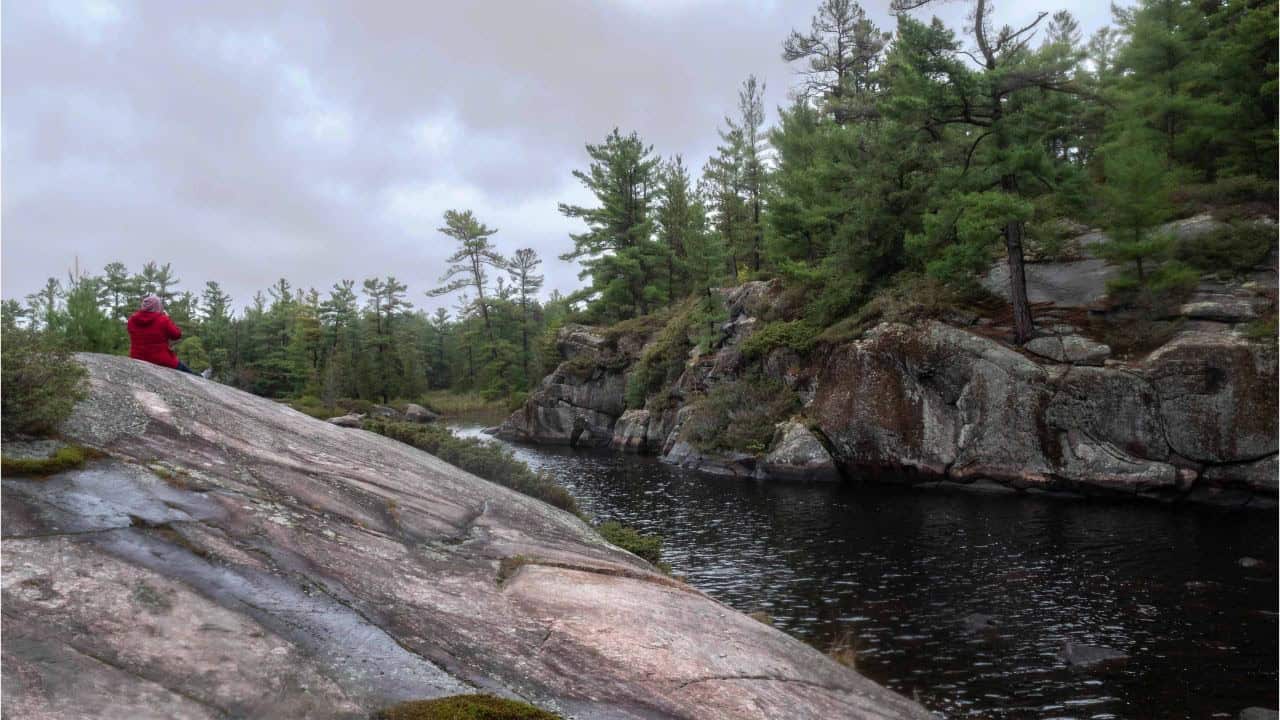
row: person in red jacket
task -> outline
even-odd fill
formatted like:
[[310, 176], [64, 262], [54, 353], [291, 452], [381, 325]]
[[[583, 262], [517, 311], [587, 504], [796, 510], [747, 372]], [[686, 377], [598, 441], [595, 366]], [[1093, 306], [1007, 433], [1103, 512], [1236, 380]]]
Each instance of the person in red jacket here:
[[149, 294], [142, 301], [141, 308], [128, 319], [127, 328], [130, 339], [130, 357], [194, 374], [192, 370], [180, 361], [172, 349], [170, 343], [182, 337], [181, 331], [164, 312], [162, 302], [158, 296]]

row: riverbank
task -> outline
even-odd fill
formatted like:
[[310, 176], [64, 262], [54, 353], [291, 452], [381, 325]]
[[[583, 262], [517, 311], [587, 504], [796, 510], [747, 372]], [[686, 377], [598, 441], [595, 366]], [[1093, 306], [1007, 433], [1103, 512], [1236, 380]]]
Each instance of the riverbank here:
[[[743, 612], [764, 612], [778, 628], [825, 651], [838, 643], [851, 648], [859, 671], [947, 716], [1007, 719], [1077, 717], [1235, 717], [1247, 706], [1276, 707], [1277, 519], [1271, 513], [1238, 513], [1192, 503], [1169, 507], [1147, 502], [1063, 502], [1050, 495], [925, 491], [897, 484], [752, 482], [691, 472], [647, 456], [562, 446], [513, 444], [517, 458], [563, 482], [591, 518], [621, 522], [664, 537], [664, 558], [693, 586]], [[1119, 651], [1126, 659], [1083, 668], [1071, 665], [1061, 656], [1065, 644]]]

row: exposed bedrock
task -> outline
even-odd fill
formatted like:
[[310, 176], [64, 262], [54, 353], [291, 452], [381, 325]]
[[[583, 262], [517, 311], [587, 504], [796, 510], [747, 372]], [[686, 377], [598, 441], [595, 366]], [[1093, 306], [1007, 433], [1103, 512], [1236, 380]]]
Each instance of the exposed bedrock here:
[[466, 473], [419, 450], [377, 435], [317, 421], [277, 403], [181, 373], [120, 357], [84, 355], [92, 390], [62, 429], [67, 438], [102, 449], [109, 457], [49, 479], [3, 479], [3, 701], [7, 716], [30, 718], [94, 717], [181, 718], [268, 717], [360, 718], [397, 701], [481, 691], [522, 699], [579, 718], [928, 718], [925, 710], [799, 642], [657, 572], [644, 561], [607, 544], [579, 518]]
[[[706, 472], [782, 480], [827, 479], [839, 474], [899, 482], [944, 481], [967, 484], [980, 479], [1016, 488], [1131, 495], [1167, 500], [1186, 498], [1228, 505], [1274, 505], [1277, 492], [1277, 364], [1275, 347], [1253, 342], [1221, 323], [1193, 323], [1146, 357], [1123, 362], [1107, 359], [1107, 346], [1079, 336], [1070, 326], [1047, 326], [1036, 347], [1018, 348], [970, 329], [930, 320], [915, 325], [881, 324], [854, 341], [821, 347], [807, 357], [779, 347], [759, 360], [744, 361], [740, 348], [776, 299], [777, 284], [754, 281], [724, 293], [727, 316], [719, 343], [689, 357], [683, 375], [663, 395], [649, 398], [644, 408], [623, 409], [627, 377], [646, 339], [633, 339], [625, 352], [602, 331], [574, 325], [562, 332], [560, 346], [567, 359], [503, 426], [503, 435], [514, 440], [612, 446], [623, 451], [657, 454], [669, 463]], [[710, 452], [698, 449], [681, 429], [702, 395], [720, 383], [736, 381], [754, 371], [784, 384], [805, 403], [798, 417], [783, 420], [766, 449]]]

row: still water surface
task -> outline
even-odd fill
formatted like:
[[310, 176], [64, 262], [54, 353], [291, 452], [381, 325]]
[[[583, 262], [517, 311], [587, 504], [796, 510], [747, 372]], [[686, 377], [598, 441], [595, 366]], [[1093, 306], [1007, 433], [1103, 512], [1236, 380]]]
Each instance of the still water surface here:
[[[665, 537], [664, 559], [691, 584], [740, 611], [766, 611], [780, 629], [824, 649], [838, 642], [854, 647], [859, 671], [949, 717], [1010, 718], [1234, 718], [1245, 706], [1277, 707], [1277, 517], [1273, 512], [1228, 513], [1211, 509], [867, 486], [786, 485], [708, 477], [671, 468], [651, 458], [562, 448], [513, 446], [516, 455], [536, 469], [547, 470], [573, 493], [588, 516], [600, 521], [613, 519]], [[1068, 641], [1122, 650], [1130, 659], [1114, 665], [1075, 671], [1058, 658], [1060, 646]], [[1237, 562], [1246, 556], [1266, 561], [1263, 567], [1245, 569]], [[461, 435], [477, 436], [479, 427], [456, 427]]]

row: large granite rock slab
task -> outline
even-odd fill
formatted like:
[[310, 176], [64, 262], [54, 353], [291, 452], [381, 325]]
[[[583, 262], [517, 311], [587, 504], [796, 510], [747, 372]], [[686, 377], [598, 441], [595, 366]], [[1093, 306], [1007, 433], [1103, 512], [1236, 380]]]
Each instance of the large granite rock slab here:
[[316, 421], [284, 406], [182, 373], [119, 357], [84, 355], [92, 390], [62, 429], [67, 438], [103, 449], [110, 458], [47, 480], [3, 479], [3, 600], [7, 621], [3, 657], [3, 703], [13, 717], [272, 717], [361, 718], [393, 702], [481, 690], [527, 700], [567, 716], [586, 718], [928, 718], [923, 708], [839, 665], [800, 642], [735, 612], [606, 543], [578, 518], [458, 470], [419, 450], [373, 434]]

